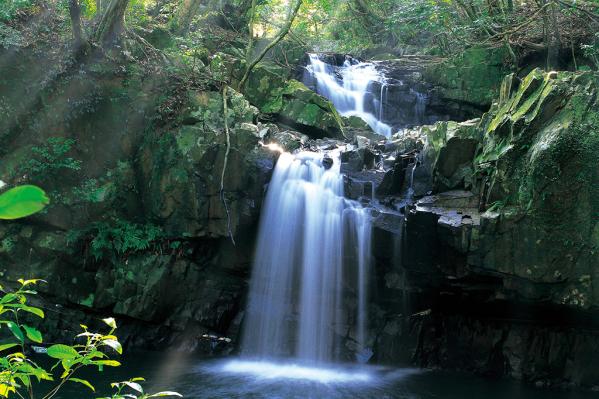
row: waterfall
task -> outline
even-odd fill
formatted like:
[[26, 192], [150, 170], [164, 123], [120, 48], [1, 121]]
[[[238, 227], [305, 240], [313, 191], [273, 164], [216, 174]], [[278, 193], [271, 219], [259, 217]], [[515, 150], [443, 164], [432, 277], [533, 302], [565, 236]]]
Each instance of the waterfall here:
[[[353, 62], [347, 58], [342, 67], [337, 68], [320, 60], [317, 54], [309, 54], [310, 63], [307, 67], [307, 72], [316, 82], [316, 92], [327, 98], [331, 101], [342, 116], [356, 116], [364, 120], [375, 132], [388, 137], [392, 134], [391, 126], [382, 122], [385, 90], [385, 80], [372, 63]], [[377, 100], [368, 89], [375, 82], [381, 84], [380, 96]]]
[[[294, 155], [285, 152], [279, 158], [268, 191], [262, 216], [244, 326], [243, 351], [246, 356], [264, 358], [290, 357], [313, 363], [337, 361], [343, 338], [352, 328], [360, 349], [366, 348], [367, 338], [367, 290], [370, 259], [371, 222], [369, 212], [358, 203], [344, 198], [344, 186], [338, 151], [331, 153], [333, 164], [328, 170], [323, 164], [323, 154], [305, 152]], [[356, 313], [348, 316], [348, 309]]]

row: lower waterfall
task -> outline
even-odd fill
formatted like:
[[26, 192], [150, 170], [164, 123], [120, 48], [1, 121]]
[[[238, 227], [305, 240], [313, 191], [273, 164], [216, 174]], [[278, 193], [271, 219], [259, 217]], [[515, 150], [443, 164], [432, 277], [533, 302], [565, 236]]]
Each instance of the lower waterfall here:
[[285, 152], [279, 158], [268, 191], [262, 216], [245, 320], [242, 345], [244, 356], [261, 359], [290, 358], [309, 363], [325, 363], [349, 359], [340, 359], [345, 339], [349, 337], [354, 343], [356, 351], [367, 350], [367, 319], [368, 279], [371, 251], [371, 225], [369, 212], [357, 202], [344, 198], [344, 184], [338, 153], [323, 154], [304, 152], [293, 155]]

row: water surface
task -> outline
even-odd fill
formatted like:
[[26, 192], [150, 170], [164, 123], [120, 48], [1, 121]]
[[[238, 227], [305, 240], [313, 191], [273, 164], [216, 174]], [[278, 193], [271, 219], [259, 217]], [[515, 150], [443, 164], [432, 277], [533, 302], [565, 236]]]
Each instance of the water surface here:
[[153, 354], [138, 354], [123, 360], [127, 367], [102, 372], [103, 382], [96, 381], [97, 393], [82, 397], [79, 389], [71, 386], [58, 397], [64, 399], [78, 399], [98, 397], [109, 392], [100, 390], [100, 386], [107, 386], [109, 382], [135, 376], [144, 376], [147, 380], [148, 392], [163, 389], [176, 390], [189, 399], [267, 398], [272, 399], [374, 399], [568, 399], [578, 399], [597, 398], [597, 393], [556, 391], [536, 388], [507, 379], [488, 379], [455, 373], [419, 370], [412, 368], [391, 368], [371, 366], [348, 366], [323, 369], [306, 367], [296, 364], [263, 363], [230, 359], [209, 361], [184, 357], [180, 354], [165, 356]]

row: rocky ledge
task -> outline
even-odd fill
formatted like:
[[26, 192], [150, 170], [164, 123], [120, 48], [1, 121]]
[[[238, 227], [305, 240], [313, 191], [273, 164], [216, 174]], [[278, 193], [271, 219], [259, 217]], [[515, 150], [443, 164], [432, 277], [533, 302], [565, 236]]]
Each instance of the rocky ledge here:
[[[545, 73], [535, 70], [521, 80], [511, 75], [503, 81], [500, 98], [480, 120], [461, 123], [446, 122], [417, 129], [413, 134], [422, 138], [422, 150], [413, 159], [423, 175], [415, 174], [414, 187], [419, 184], [431, 194], [407, 209], [400, 263], [385, 271], [379, 280], [378, 352], [378, 361], [391, 362], [407, 358], [423, 366], [461, 369], [489, 375], [516, 377], [542, 386], [582, 386], [595, 389], [599, 377], [596, 358], [599, 351], [599, 293], [597, 286], [599, 263], [598, 163], [599, 145], [599, 75], [591, 73]], [[402, 174], [402, 162], [396, 162], [393, 173]]]

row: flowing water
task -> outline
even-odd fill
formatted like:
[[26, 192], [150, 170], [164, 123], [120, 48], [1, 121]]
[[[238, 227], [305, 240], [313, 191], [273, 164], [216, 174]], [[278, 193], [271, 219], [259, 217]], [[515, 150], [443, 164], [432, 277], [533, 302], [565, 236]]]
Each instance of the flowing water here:
[[[241, 356], [233, 359], [215, 360], [196, 359], [180, 352], [165, 355], [141, 354], [131, 356], [126, 361], [128, 369], [108, 370], [102, 374], [101, 381], [93, 379], [101, 394], [108, 394], [107, 383], [139, 376], [148, 378], [148, 391], [169, 390], [179, 391], [186, 399], [221, 399], [238, 398], [291, 399], [319, 398], [338, 399], [463, 399], [584, 399], [594, 397], [592, 393], [538, 390], [514, 381], [484, 379], [461, 374], [365, 365], [372, 353], [368, 347], [368, 294], [371, 248], [371, 218], [367, 208], [344, 197], [344, 182], [338, 152], [332, 151], [327, 154], [317, 153], [281, 154], [272, 178], [263, 210], [245, 317]], [[376, 132], [389, 136], [392, 128], [383, 123], [384, 114], [383, 103], [388, 90], [385, 82], [372, 64], [347, 61], [338, 71], [313, 54], [308, 70], [316, 79], [318, 92], [329, 98], [343, 115], [362, 117]], [[354, 362], [350, 365], [338, 362], [344, 350], [346, 361], [348, 335], [353, 343]], [[73, 383], [56, 397], [60, 399], [82, 399]], [[381, 83], [380, 98], [373, 98], [367, 89], [374, 82]], [[416, 116], [423, 113], [426, 98], [419, 96], [414, 111]], [[413, 195], [413, 179], [417, 165], [415, 161], [411, 171], [409, 196]]]
[[[259, 359], [290, 358], [311, 364], [335, 361], [339, 358], [343, 343], [341, 338], [350, 328], [360, 349], [366, 350], [367, 298], [367, 282], [370, 254], [370, 218], [368, 212], [358, 203], [344, 198], [344, 185], [340, 167], [339, 153], [332, 152], [326, 168], [323, 154], [306, 152], [295, 155], [284, 153], [280, 156], [269, 187], [261, 222], [245, 320], [242, 347], [245, 356]], [[354, 309], [353, 315], [347, 316], [347, 309]]]
[[85, 399], [105, 396], [110, 393], [109, 382], [127, 380], [135, 375], [145, 377], [148, 382], [144, 385], [149, 393], [161, 390], [175, 390], [187, 399], [394, 399], [593, 399], [598, 393], [588, 392], [564, 392], [540, 389], [509, 380], [486, 379], [455, 373], [422, 371], [409, 368], [399, 369], [365, 366], [358, 367], [310, 368], [292, 364], [284, 366], [278, 364], [220, 360], [207, 361], [186, 356], [182, 353], [163, 354], [145, 353], [130, 356], [123, 361], [127, 368], [106, 368], [99, 378], [83, 372], [79, 377], [90, 378], [97, 390], [94, 394], [78, 384], [68, 384], [56, 399]]
[[[310, 63], [307, 67], [307, 72], [316, 82], [316, 92], [331, 100], [340, 114], [347, 117], [356, 116], [364, 120], [375, 132], [388, 137], [392, 135], [392, 127], [382, 121], [384, 114], [384, 100], [387, 92], [387, 88], [384, 76], [380, 73], [372, 63], [360, 62], [350, 59], [346, 59], [342, 67], [338, 68], [321, 60], [317, 54], [310, 54]], [[379, 98], [375, 98], [369, 88], [376, 82], [381, 85]]]

